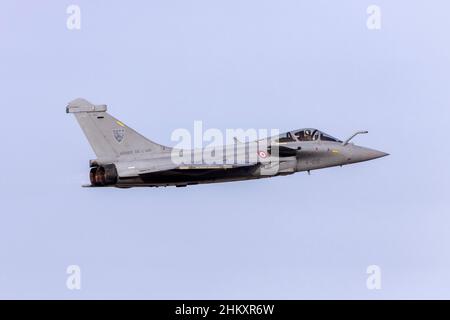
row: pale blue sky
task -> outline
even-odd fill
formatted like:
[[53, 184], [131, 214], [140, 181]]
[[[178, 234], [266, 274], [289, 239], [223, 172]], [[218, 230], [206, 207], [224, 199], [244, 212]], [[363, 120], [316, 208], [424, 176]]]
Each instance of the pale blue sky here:
[[[450, 298], [449, 133], [450, 72], [449, 1], [366, 1], [168, 0], [164, 1], [1, 1], [0, 22], [1, 151], [0, 276], [0, 298], [174, 298], [191, 299], [242, 298], [267, 299], [332, 298]], [[192, 128], [194, 120], [201, 120], [208, 128], [277, 128], [282, 131], [303, 127], [316, 127], [342, 139], [356, 130], [365, 129], [371, 133], [355, 138], [359, 144], [391, 153], [389, 157], [355, 165], [256, 181], [177, 188], [141, 189], [84, 189], [79, 186], [88, 180], [88, 160], [95, 157], [74, 119], [65, 113], [66, 103], [77, 97], [108, 104], [111, 113], [151, 139], [169, 145], [171, 132], [177, 128]], [[375, 3], [382, 9], [382, 30], [372, 32], [366, 28], [366, 6]], [[67, 265], [78, 264], [82, 271], [82, 291], [70, 291], [65, 287]], [[382, 268], [382, 290], [372, 292], [366, 288], [366, 266], [375, 264]], [[69, 31], [66, 27], [66, 7], [77, 3], [81, 9], [81, 31]]]

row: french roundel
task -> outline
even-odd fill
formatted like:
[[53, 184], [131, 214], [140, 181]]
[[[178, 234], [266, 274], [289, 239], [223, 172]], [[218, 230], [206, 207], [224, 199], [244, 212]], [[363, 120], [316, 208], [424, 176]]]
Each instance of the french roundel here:
[[267, 153], [264, 151], [259, 151], [258, 153], [259, 157], [264, 158], [268, 157], [267, 156]]

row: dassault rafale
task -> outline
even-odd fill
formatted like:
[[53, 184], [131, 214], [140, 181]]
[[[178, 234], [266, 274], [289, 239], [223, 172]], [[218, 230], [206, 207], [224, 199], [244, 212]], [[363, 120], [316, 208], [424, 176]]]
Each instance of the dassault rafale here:
[[[220, 161], [201, 161], [205, 152], [205, 148], [189, 149], [173, 148], [156, 143], [144, 137], [117, 119], [108, 114], [106, 105], [96, 105], [79, 98], [69, 103], [65, 112], [73, 114], [81, 127], [97, 158], [90, 161], [90, 184], [86, 187], [115, 187], [124, 188], [145, 186], [150, 187], [171, 186], [182, 187], [199, 184], [236, 181], [264, 178], [291, 174], [299, 172], [346, 165], [387, 156], [387, 153], [349, 143], [358, 134], [367, 133], [367, 131], [357, 131], [343, 142], [317, 129], [309, 128], [290, 131], [274, 136], [250, 142], [235, 139], [233, 144], [225, 145], [220, 148]], [[238, 157], [242, 161], [235, 161]]]

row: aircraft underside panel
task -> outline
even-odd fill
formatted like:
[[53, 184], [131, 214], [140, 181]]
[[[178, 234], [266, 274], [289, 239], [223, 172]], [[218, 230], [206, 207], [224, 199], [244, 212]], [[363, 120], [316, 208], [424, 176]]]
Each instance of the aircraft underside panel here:
[[140, 177], [118, 179], [117, 187], [148, 186], [183, 186], [204, 183], [208, 183], [232, 181], [245, 180], [259, 178], [259, 176], [253, 175], [258, 166], [252, 166], [250, 167], [244, 167], [225, 169], [177, 169], [159, 172], [138, 175]]

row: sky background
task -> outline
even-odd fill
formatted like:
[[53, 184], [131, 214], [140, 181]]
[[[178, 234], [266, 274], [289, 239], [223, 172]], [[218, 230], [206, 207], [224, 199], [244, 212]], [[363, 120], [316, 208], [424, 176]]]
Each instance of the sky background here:
[[[124, 299], [345, 299], [450, 298], [449, 120], [450, 112], [450, 26], [448, 1], [327, 1], [269, 0], [61, 1], [4, 1], [0, 2], [0, 91], [1, 125], [0, 298]], [[66, 104], [77, 97], [108, 106], [110, 113], [151, 139], [171, 146], [171, 132], [178, 128], [191, 129], [195, 120], [202, 120], [205, 128], [276, 128], [282, 131], [313, 126], [342, 139], [360, 129], [368, 130], [370, 134], [355, 138], [355, 143], [390, 153], [389, 157], [358, 164], [269, 179], [181, 188], [87, 189], [79, 186], [88, 181], [88, 160], [96, 158], [73, 117], [65, 113]], [[366, 289], [366, 267], [378, 264], [382, 273], [382, 290]], [[68, 290], [66, 284], [68, 265], [80, 265], [82, 290]], [[66, 8], [73, 3], [81, 7], [81, 30], [68, 30]], [[381, 7], [381, 30], [368, 30], [366, 8], [373, 3]]]

